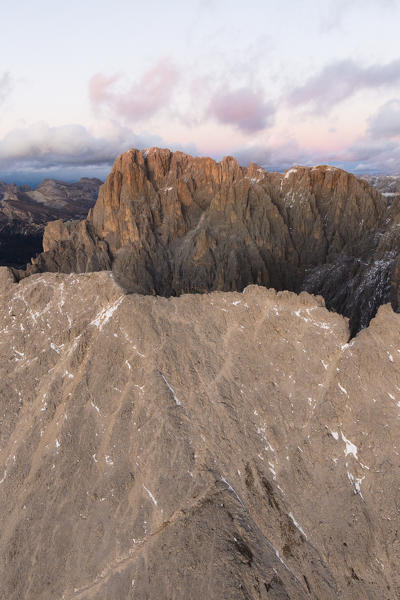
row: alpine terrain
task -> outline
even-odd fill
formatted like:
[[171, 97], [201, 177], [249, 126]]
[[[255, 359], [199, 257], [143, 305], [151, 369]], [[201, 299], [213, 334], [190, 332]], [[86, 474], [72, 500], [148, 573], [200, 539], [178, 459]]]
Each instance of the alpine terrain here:
[[335, 600], [397, 600], [400, 596], [399, 482], [400, 470], [400, 315], [399, 203], [364, 181], [335, 167], [294, 167], [283, 174], [268, 172], [253, 163], [247, 170], [229, 156], [220, 162], [155, 148], [144, 151], [132, 150], [119, 156], [86, 219], [51, 221], [44, 230], [43, 251], [24, 268], [0, 267], [0, 600]]
[[58, 219], [66, 220], [84, 218], [96, 200], [101, 180], [83, 178], [78, 182], [70, 184], [50, 179], [44, 180], [34, 191], [28, 186], [20, 186], [0, 182], [0, 265], [23, 267], [31, 258], [42, 251], [42, 243], [44, 228], [48, 222]]
[[117, 280], [127, 291], [168, 296], [197, 292], [243, 290], [247, 285], [255, 283], [280, 290], [305, 291], [323, 295], [329, 308], [349, 317], [352, 334], [367, 325], [381, 304], [391, 301], [395, 310], [399, 308], [400, 296], [399, 230], [400, 214], [397, 202], [388, 207], [387, 199], [367, 183], [342, 170], [324, 166], [311, 168], [295, 167], [283, 174], [267, 172], [253, 163], [248, 169], [239, 166], [235, 159], [228, 157], [219, 163], [207, 158], [195, 158], [180, 152], [153, 148], [146, 151], [132, 150], [118, 157], [86, 220], [75, 222], [52, 221], [46, 228], [43, 240], [43, 251], [25, 271], [16, 274], [19, 279], [29, 273], [48, 271], [77, 272], [94, 271], [113, 268]]
[[325, 309], [321, 298], [251, 286], [239, 292], [217, 292], [166, 298], [123, 293], [109, 272], [82, 274], [37, 274], [15, 284], [9, 271], [3, 267], [0, 309], [1, 369], [0, 572], [0, 597], [8, 600], [203, 599], [398, 599], [400, 594], [398, 516], [399, 511], [400, 367], [400, 317], [387, 305], [381, 307], [371, 324], [351, 340], [346, 318]]

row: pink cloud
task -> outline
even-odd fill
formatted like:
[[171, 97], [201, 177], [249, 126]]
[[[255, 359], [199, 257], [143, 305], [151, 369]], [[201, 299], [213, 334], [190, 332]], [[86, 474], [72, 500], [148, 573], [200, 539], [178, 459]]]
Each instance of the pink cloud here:
[[153, 67], [144, 73], [140, 80], [132, 84], [130, 88], [126, 91], [115, 90], [115, 85], [121, 78], [120, 74], [109, 77], [98, 74], [94, 75], [89, 83], [89, 95], [94, 108], [105, 107], [117, 117], [123, 117], [132, 121], [139, 121], [150, 117], [169, 104], [172, 93], [179, 78], [179, 73], [176, 67], [167, 60], [161, 60]]
[[96, 73], [91, 79], [89, 83], [89, 97], [92, 104], [95, 107], [103, 103], [108, 102], [112, 99], [113, 95], [111, 89], [114, 83], [120, 79], [120, 75], [114, 75], [110, 77], [103, 76], [101, 73]]
[[246, 133], [250, 133], [262, 130], [271, 125], [275, 112], [274, 106], [270, 103], [265, 102], [261, 92], [252, 90], [247, 88], [243, 88], [233, 91], [225, 91], [221, 90], [214, 94], [209, 105], [209, 113], [217, 119], [220, 123], [234, 125]]

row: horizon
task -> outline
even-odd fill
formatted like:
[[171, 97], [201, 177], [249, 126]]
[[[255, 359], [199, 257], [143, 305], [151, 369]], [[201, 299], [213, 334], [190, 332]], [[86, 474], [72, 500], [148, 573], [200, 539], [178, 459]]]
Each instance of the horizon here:
[[[241, 3], [224, 0], [195, 0], [184, 5], [174, 0], [167, 7], [158, 0], [151, 0], [144, 5], [126, 0], [115, 0], [112, 13], [106, 0], [88, 0], [83, 6], [76, 0], [56, 10], [50, 0], [38, 0], [34, 5], [23, 0], [17, 6], [7, 5], [2, 12], [4, 30], [0, 46], [7, 59], [0, 68], [0, 180], [38, 181], [48, 177], [72, 182], [83, 176], [104, 178], [117, 155], [132, 147], [160, 146], [221, 160], [224, 155], [234, 156], [244, 167], [253, 161], [267, 170], [284, 170], [296, 164], [307, 166], [326, 164], [357, 174], [400, 174], [400, 57], [397, 45], [397, 26], [400, 16], [400, 5], [394, 0], [327, 0], [323, 5], [315, 0], [250, 0], [244, 12]], [[71, 31], [74, 36], [74, 48], [71, 52]], [[18, 43], [13, 32], [19, 30]]]
[[[92, 175], [88, 175], [78, 170], [69, 175], [64, 171], [59, 169], [42, 172], [41, 171], [12, 173], [9, 175], [5, 174], [5, 178], [0, 178], [0, 182], [7, 185], [14, 184], [18, 186], [28, 186], [35, 190], [41, 183], [47, 180], [52, 180], [61, 183], [65, 183], [69, 184], [76, 183], [83, 179], [97, 179], [104, 183], [112, 167], [112, 163], [108, 169], [104, 168]], [[400, 177], [400, 174], [389, 174], [381, 172], [376, 172], [354, 173], [350, 170], [343, 169], [343, 167], [330, 164], [320, 164], [310, 165], [294, 164], [288, 167], [276, 168], [270, 168], [262, 167], [256, 163], [256, 166], [263, 168], [268, 173], [278, 172], [282, 174], [294, 168], [308, 168], [310, 169], [324, 167], [337, 169], [346, 171], [360, 178], [372, 176]], [[193, 157], [206, 158], [210, 158], [218, 163], [228, 157], [235, 158], [240, 166], [248, 167], [250, 164], [244, 165], [234, 157], [227, 155], [218, 160], [208, 156], [193, 155]], [[156, 147], [151, 147], [156, 149], [173, 151], [168, 148]], [[137, 148], [136, 149], [143, 152], [151, 148], [145, 148], [141, 149]], [[134, 148], [127, 150], [127, 151], [135, 149]]]

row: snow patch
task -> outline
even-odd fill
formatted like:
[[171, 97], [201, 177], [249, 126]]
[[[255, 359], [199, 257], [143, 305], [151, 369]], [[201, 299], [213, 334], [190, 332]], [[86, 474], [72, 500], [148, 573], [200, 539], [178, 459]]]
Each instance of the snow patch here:
[[302, 528], [296, 520], [293, 515], [292, 512], [288, 512], [289, 516], [296, 527], [303, 535], [307, 540], [308, 538], [306, 534]]
[[161, 374], [162, 379], [163, 379], [171, 393], [172, 393], [174, 399], [177, 406], [183, 406], [182, 404], [177, 397], [175, 392], [174, 390], [167, 380], [163, 374]]
[[99, 415], [100, 413], [100, 409], [95, 405], [93, 401], [91, 401], [91, 406], [96, 410]]
[[358, 459], [358, 454], [357, 456], [358, 451], [357, 446], [348, 440], [343, 433], [344, 432], [341, 432], [341, 436], [343, 441], [345, 442], [346, 446], [345, 451], [344, 449], [345, 456], [352, 454], [357, 461]]
[[231, 484], [222, 476], [221, 475], [221, 480], [228, 488], [233, 494], [242, 506], [244, 507], [244, 505], [242, 501], [237, 493]]
[[96, 326], [101, 331], [103, 328], [111, 318], [113, 314], [118, 308], [122, 302], [125, 296], [122, 296], [113, 303], [107, 307], [101, 310], [96, 317], [90, 324]]
[[353, 474], [348, 471], [347, 474], [348, 478], [353, 486], [355, 494], [359, 494], [362, 499], [364, 499], [362, 494], [361, 491], [361, 484], [365, 477], [365, 474], [363, 477], [359, 478], [354, 477]]
[[158, 505], [157, 501], [153, 495], [145, 485], [143, 483], [143, 487], [144, 489], [151, 499], [154, 505], [157, 507]]
[[285, 173], [284, 178], [287, 179], [288, 179], [290, 175], [297, 172], [297, 169], [296, 168], [292, 168], [290, 169]]

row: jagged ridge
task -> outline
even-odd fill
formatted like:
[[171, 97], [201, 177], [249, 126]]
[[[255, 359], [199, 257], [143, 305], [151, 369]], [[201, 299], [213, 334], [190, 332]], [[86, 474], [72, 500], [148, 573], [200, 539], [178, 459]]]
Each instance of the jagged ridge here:
[[28, 269], [28, 273], [43, 271], [79, 272], [113, 267], [116, 278], [128, 291], [168, 296], [191, 292], [242, 290], [246, 285], [254, 283], [276, 288], [297, 291], [304, 289], [324, 296], [328, 307], [349, 317], [353, 334], [368, 323], [380, 304], [391, 300], [394, 308], [398, 309], [398, 234], [392, 219], [388, 222], [388, 212], [385, 198], [367, 183], [342, 170], [324, 166], [311, 168], [295, 167], [283, 174], [268, 172], [253, 164], [248, 168], [240, 167], [235, 159], [228, 157], [219, 163], [207, 158], [197, 158], [178, 152], [154, 148], [146, 151], [131, 150], [118, 157], [86, 221], [75, 224], [50, 223], [44, 235], [44, 251]]

